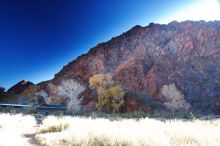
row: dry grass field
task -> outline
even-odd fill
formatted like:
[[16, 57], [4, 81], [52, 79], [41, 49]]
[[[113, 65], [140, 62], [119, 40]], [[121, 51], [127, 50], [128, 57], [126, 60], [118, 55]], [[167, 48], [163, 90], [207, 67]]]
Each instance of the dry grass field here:
[[163, 121], [152, 119], [147, 118], [138, 120], [129, 119], [125, 119], [113, 121], [106, 119], [99, 118], [97, 119], [86, 118], [72, 117], [65, 117], [61, 118], [50, 116], [43, 121], [43, 124], [40, 128], [38, 133], [37, 138], [42, 145], [55, 146], [61, 145], [64, 146], [69, 146], [80, 145], [85, 146], [89, 145], [94, 146], [98, 145], [111, 146], [119, 145], [120, 146], [124, 145], [139, 146], [220, 146], [220, 120], [211, 120], [207, 121], [195, 120], [191, 121], [175, 120], [169, 120]]
[[[125, 145], [134, 146], [220, 146], [220, 119], [210, 120], [161, 120], [145, 118], [137, 120], [133, 119], [110, 120], [103, 118], [95, 118], [97, 119], [65, 116], [63, 117], [49, 116], [45, 118], [39, 128], [36, 128], [36, 122], [33, 116], [26, 116], [19, 114], [12, 115], [8, 114], [0, 114], [0, 146], [27, 146], [36, 145], [49, 146], [96, 146], [100, 145], [107, 146], [121, 146]], [[37, 135], [33, 138], [29, 139], [24, 137], [25, 134], [35, 134]], [[35, 139], [39, 142], [34, 143]]]

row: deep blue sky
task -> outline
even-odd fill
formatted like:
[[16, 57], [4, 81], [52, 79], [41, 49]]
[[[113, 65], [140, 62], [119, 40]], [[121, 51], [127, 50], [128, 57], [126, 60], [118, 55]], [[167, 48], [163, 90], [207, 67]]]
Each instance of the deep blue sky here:
[[179, 9], [190, 4], [192, 0], [119, 0], [0, 0], [0, 85], [7, 88], [21, 80], [29, 80], [35, 83], [45, 80], [53, 78], [53, 75], [59, 71], [62, 67], [79, 55], [88, 51], [92, 47], [101, 42], [106, 41], [126, 31], [137, 24], [146, 26], [151, 22], [160, 22], [160, 19], [173, 14]]

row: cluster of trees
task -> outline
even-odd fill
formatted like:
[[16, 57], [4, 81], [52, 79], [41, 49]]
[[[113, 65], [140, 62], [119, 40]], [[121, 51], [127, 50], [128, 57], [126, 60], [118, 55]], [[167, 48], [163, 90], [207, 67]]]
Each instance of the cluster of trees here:
[[[74, 112], [80, 111], [82, 108], [81, 104], [84, 97], [80, 97], [82, 92], [87, 88], [74, 80], [70, 79], [68, 80], [62, 80], [60, 84], [56, 85], [49, 83], [46, 90], [40, 90], [39, 86], [34, 85], [29, 88], [22, 93], [27, 97], [29, 96], [33, 103], [34, 102], [44, 101], [48, 104], [66, 104], [69, 111]], [[124, 98], [125, 94], [123, 88], [118, 85], [114, 84], [111, 74], [95, 74], [89, 78], [89, 82], [90, 86], [97, 92], [97, 108], [99, 111], [112, 112], [119, 112], [123, 106], [125, 102]], [[190, 105], [185, 101], [184, 96], [176, 87], [175, 84], [170, 84], [168, 85], [163, 85], [161, 89], [161, 94], [164, 98], [164, 106], [168, 109], [173, 113], [176, 111], [189, 109]], [[158, 107], [158, 103], [154, 101], [154, 99], [150, 97], [143, 95], [145, 96], [140, 96], [146, 103], [149, 106], [153, 109]], [[0, 95], [5, 89], [0, 88]]]
[[61, 85], [55, 86], [54, 84], [50, 83], [47, 85], [47, 90], [39, 90], [41, 89], [37, 86], [36, 85], [32, 86], [28, 89], [23, 92], [23, 95], [30, 98], [34, 103], [41, 101], [45, 101], [48, 104], [65, 104], [67, 105], [67, 109], [71, 112], [77, 112], [81, 110], [81, 103], [83, 99], [83, 97], [78, 98], [80, 97], [79, 96], [85, 89], [85, 87], [74, 80], [72, 79], [68, 79], [70, 80], [62, 80], [60, 84]]
[[[89, 83], [92, 88], [95, 88], [98, 95], [98, 100], [97, 107], [99, 111], [118, 112], [123, 105], [124, 103], [124, 97], [125, 93], [123, 89], [119, 86], [118, 85], [114, 85], [111, 74], [96, 74], [89, 78]], [[176, 88], [175, 84], [170, 84], [168, 85], [163, 85], [161, 89], [161, 94], [164, 98], [164, 106], [173, 113], [177, 111], [189, 110], [190, 106], [186, 101], [185, 102], [184, 95]], [[153, 109], [157, 108], [162, 105], [154, 99], [150, 97], [146, 96], [142, 97], [144, 102], [145, 101], [147, 102], [145, 103]]]
[[89, 83], [92, 88], [95, 88], [98, 95], [98, 100], [97, 107], [99, 111], [114, 112], [118, 112], [122, 107], [124, 103], [124, 97], [125, 93], [123, 89], [119, 86], [118, 85], [114, 85], [111, 74], [96, 74], [89, 78]]

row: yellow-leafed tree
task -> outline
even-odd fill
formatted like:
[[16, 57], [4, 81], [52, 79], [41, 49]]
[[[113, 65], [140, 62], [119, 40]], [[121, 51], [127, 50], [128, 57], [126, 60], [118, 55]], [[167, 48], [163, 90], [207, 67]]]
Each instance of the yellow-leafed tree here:
[[96, 74], [91, 77], [90, 76], [89, 82], [91, 87], [95, 88], [98, 94], [98, 100], [97, 107], [99, 111], [104, 110], [110, 112], [110, 111], [117, 112], [118, 112], [123, 105], [124, 103], [124, 96], [125, 94], [123, 90], [120, 86], [113, 86], [113, 83], [111, 74]]

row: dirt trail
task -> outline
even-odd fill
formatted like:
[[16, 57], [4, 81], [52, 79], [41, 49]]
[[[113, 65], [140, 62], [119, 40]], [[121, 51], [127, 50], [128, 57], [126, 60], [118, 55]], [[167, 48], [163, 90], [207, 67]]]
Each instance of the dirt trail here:
[[35, 135], [36, 137], [36, 133], [32, 133], [34, 134], [25, 134], [22, 136], [26, 139], [27, 143], [31, 144], [28, 146], [40, 146], [37, 141]]
[[36, 137], [36, 135], [38, 131], [41, 124], [42, 124], [43, 118], [41, 115], [35, 115], [36, 125], [35, 124], [33, 129], [35, 130], [31, 133], [27, 133], [23, 134], [23, 138], [25, 138], [27, 142], [27, 143], [31, 144], [28, 146], [40, 146], [40, 145], [37, 140]]

